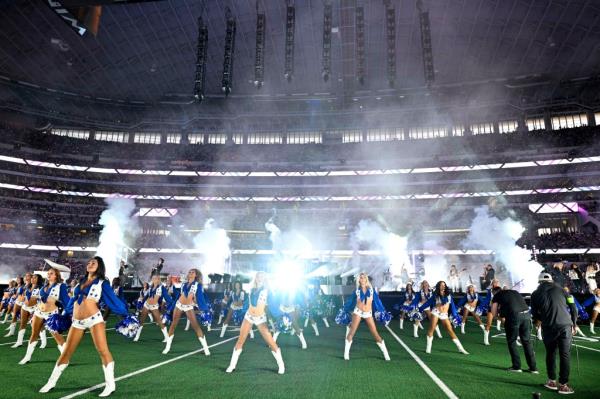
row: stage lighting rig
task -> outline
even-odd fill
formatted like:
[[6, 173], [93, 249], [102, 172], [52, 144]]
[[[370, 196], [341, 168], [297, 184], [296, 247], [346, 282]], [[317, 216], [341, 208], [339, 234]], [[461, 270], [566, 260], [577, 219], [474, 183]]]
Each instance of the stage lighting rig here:
[[365, 63], [366, 59], [365, 42], [365, 33], [364, 10], [364, 6], [357, 6], [355, 10], [355, 15], [356, 35], [355, 37], [357, 69], [356, 70], [356, 77], [359, 83], [363, 85], [365, 81]]
[[394, 88], [396, 77], [396, 16], [395, 9], [390, 0], [385, 0], [385, 20], [386, 32], [387, 54], [387, 74], [389, 87]]
[[324, 7], [323, 37], [322, 58], [322, 76], [325, 82], [328, 81], [331, 74], [331, 53], [332, 31], [332, 5], [330, 1], [326, 0]]
[[264, 13], [259, 12], [259, 5], [257, 0], [256, 5], [257, 18], [256, 33], [255, 58], [254, 70], [255, 68], [255, 74], [254, 85], [259, 89], [263, 86], [264, 80], [264, 62], [265, 40], [266, 21], [266, 17]]
[[286, 23], [285, 50], [285, 61], [284, 76], [287, 81], [291, 81], [293, 75], [294, 47], [295, 19], [295, 8], [293, 0], [287, 0]]
[[435, 75], [435, 71], [433, 61], [433, 55], [431, 35], [429, 15], [429, 12], [423, 10], [423, 4], [422, 0], [417, 0], [416, 4], [419, 14], [421, 34], [422, 54], [424, 70], [424, 75], [426, 84], [429, 88], [434, 83]]
[[231, 93], [232, 82], [233, 66], [235, 46], [236, 25], [236, 21], [230, 9], [228, 7], [225, 9], [226, 17], [226, 30], [225, 39], [224, 56], [222, 82], [222, 91], [226, 96]]
[[202, 17], [198, 17], [198, 27], [199, 31], [198, 35], [197, 50], [196, 69], [194, 91], [194, 98], [197, 102], [201, 102], [204, 98], [204, 91], [206, 76], [207, 42], [208, 44], [208, 29], [203, 22]]

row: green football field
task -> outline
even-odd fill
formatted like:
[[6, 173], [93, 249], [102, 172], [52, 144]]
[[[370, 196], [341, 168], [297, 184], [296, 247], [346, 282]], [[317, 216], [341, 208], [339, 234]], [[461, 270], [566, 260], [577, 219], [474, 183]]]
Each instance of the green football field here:
[[[543, 343], [534, 343], [541, 375], [508, 373], [505, 369], [511, 364], [503, 335], [492, 338], [492, 347], [482, 345], [482, 334], [477, 325], [469, 322], [466, 335], [459, 335], [470, 356], [459, 354], [454, 345], [443, 331], [444, 339], [434, 339], [432, 354], [426, 354], [424, 332], [419, 339], [412, 338], [412, 328], [399, 330], [397, 320], [393, 320], [389, 329], [378, 325], [393, 360], [386, 363], [364, 324], [360, 327], [352, 347], [350, 362], [343, 359], [344, 328], [332, 324], [330, 329], [319, 323], [321, 335], [316, 338], [311, 327], [305, 330], [308, 349], [302, 350], [296, 337], [283, 334], [279, 339], [286, 367], [286, 375], [277, 375], [275, 360], [257, 332], [254, 340], [248, 339], [235, 373], [225, 374], [237, 334], [230, 330], [222, 340], [217, 329], [207, 333], [212, 356], [206, 357], [200, 350], [200, 344], [192, 331], [183, 331], [183, 320], [176, 332], [171, 352], [162, 356], [162, 336], [157, 327], [147, 324], [139, 342], [134, 343], [112, 331], [108, 332], [110, 348], [116, 363], [117, 390], [111, 397], [136, 398], [152, 397], [173, 399], [182, 398], [351, 398], [358, 397], [391, 398], [407, 397], [420, 398], [531, 398], [533, 392], [541, 392], [541, 398], [558, 397], [557, 393], [546, 390], [542, 385], [546, 378]], [[3, 338], [0, 338], [1, 380], [0, 398], [95, 398], [101, 391], [103, 373], [89, 334], [85, 337], [55, 389], [44, 396], [36, 391], [47, 381], [58, 355], [54, 341], [49, 339], [48, 348], [36, 351], [31, 362], [23, 367], [16, 364], [25, 353], [25, 347], [10, 349], [15, 337]], [[574, 398], [600, 398], [600, 384], [597, 379], [600, 366], [600, 342], [578, 339], [579, 368], [574, 347], [572, 354], [571, 384], [576, 391]], [[108, 326], [114, 326], [115, 320], [111, 319]], [[493, 335], [501, 334], [494, 330]]]

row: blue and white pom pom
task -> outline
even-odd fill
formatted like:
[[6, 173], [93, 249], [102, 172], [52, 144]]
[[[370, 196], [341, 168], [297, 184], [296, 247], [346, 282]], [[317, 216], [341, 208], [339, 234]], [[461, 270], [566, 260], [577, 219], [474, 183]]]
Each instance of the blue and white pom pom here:
[[461, 316], [457, 314], [457, 315], [452, 317], [451, 321], [454, 327], [455, 328], [456, 328], [462, 324], [462, 320]]
[[115, 330], [120, 334], [128, 338], [132, 339], [136, 336], [137, 332], [140, 327], [140, 323], [136, 316], [129, 315], [117, 323]]
[[279, 319], [276, 326], [278, 331], [282, 333], [291, 333], [293, 329], [292, 324], [292, 319], [289, 314], [285, 313]]
[[488, 309], [487, 305], [482, 304], [478, 304], [476, 308], [475, 314], [479, 316], [484, 315], [482, 314], [487, 314], [488, 310]]
[[245, 314], [244, 310], [242, 309], [237, 310], [233, 311], [232, 318], [233, 324], [236, 325], [241, 325], [243, 321]]
[[343, 309], [339, 309], [339, 310], [335, 318], [335, 320], [336, 324], [340, 325], [345, 326], [349, 325], [351, 322], [351, 315]]
[[172, 323], [172, 315], [169, 313], [164, 313], [162, 316], [162, 321], [163, 325], [168, 326]]
[[422, 321], [424, 317], [423, 318], [423, 313], [421, 312], [416, 308], [415, 307], [408, 315], [409, 319], [414, 322], [415, 321]]
[[213, 312], [211, 307], [209, 310], [205, 311], [201, 311], [201, 312], [197, 314], [197, 319], [200, 324], [205, 326], [206, 327], [210, 326], [212, 325], [213, 317]]
[[589, 319], [589, 315], [583, 307], [576, 301], [576, 306], [578, 313], [578, 318], [584, 321]]
[[141, 311], [143, 307], [144, 301], [141, 300], [137, 300], [136, 303], [136, 310]]
[[382, 311], [384, 312], [375, 312], [374, 316], [376, 321], [384, 325], [388, 325], [392, 318], [392, 314], [391, 313], [387, 311]]
[[415, 306], [411, 305], [402, 305], [401, 310], [405, 312], [405, 313], [409, 313], [413, 311], [415, 308]]
[[71, 325], [72, 319], [70, 315], [62, 315], [58, 313], [54, 313], [56, 314], [51, 314], [45, 322], [45, 329], [52, 334], [58, 333], [61, 334], [69, 330]]

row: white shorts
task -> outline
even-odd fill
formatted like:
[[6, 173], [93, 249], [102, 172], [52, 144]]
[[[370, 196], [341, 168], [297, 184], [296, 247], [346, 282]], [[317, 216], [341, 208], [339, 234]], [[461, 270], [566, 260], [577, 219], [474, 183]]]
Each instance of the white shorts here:
[[150, 311], [157, 310], [159, 309], [159, 304], [148, 304], [146, 301], [143, 306], [146, 309]]
[[280, 305], [280, 310], [285, 313], [291, 313], [296, 311], [296, 307], [292, 305], [293, 306], [290, 306]]
[[371, 318], [372, 317], [372, 313], [370, 310], [369, 312], [363, 311], [356, 307], [352, 313], [357, 315], [363, 319]]
[[100, 311], [97, 312], [97, 313], [87, 318], [82, 320], [74, 319], [72, 321], [72, 327], [83, 330], [90, 328], [97, 324], [105, 322]]
[[17, 306], [21, 306], [21, 308], [24, 304], [24, 301], [21, 301], [17, 300], [16, 302], [15, 300], [15, 305]]
[[230, 307], [231, 310], [235, 311], [243, 309], [243, 306], [237, 306], [232, 304]]
[[[423, 308], [422, 313], [423, 313], [431, 309], [429, 308], [431, 307], [428, 307], [424, 309]], [[419, 304], [418, 307], [422, 306], [424, 304]]]
[[470, 312], [474, 313], [476, 309], [474, 309], [476, 308], [467, 304], [465, 305], [465, 309], [466, 309]]
[[58, 314], [58, 309], [48, 312], [42, 311], [39, 309], [35, 309], [35, 316], [44, 320], [47, 320], [50, 316], [54, 314]]
[[433, 315], [437, 317], [441, 320], [448, 320], [449, 318], [448, 313], [442, 313], [437, 309], [433, 309], [431, 312]]
[[31, 306], [29, 306], [25, 304], [22, 307], [22, 309], [31, 314], [33, 314], [37, 308], [37, 305]]
[[194, 309], [194, 305], [186, 305], [182, 304], [178, 301], [176, 304], [176, 308], [182, 311], [182, 312], [186, 312]]
[[600, 313], [600, 304], [595, 306], [594, 306], [593, 310]]
[[244, 317], [244, 321], [245, 320], [249, 322], [253, 325], [259, 325], [267, 322], [267, 319], [266, 314], [264, 314], [260, 316], [254, 316], [247, 312]]

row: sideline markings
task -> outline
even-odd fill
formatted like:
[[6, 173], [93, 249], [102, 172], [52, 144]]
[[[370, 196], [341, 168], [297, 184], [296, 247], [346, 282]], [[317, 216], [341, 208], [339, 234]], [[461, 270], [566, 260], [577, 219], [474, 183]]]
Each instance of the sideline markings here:
[[[115, 382], [129, 378], [146, 372], [165, 365], [182, 359], [193, 355], [198, 353], [203, 352], [203, 348], [191, 352], [157, 363], [115, 378]], [[76, 397], [96, 390], [105, 386], [104, 382], [93, 386], [73, 393], [63, 397], [60, 399], [68, 399]], [[239, 338], [235, 336], [208, 346], [212, 348], [233, 340]]]
[[417, 363], [425, 372], [436, 384], [446, 395], [449, 399], [458, 399], [458, 397], [427, 365], [411, 350], [389, 326], [386, 326], [386, 328], [390, 333], [401, 345]]
[[588, 347], [580, 345], [574, 344], [572, 345], [579, 348], [581, 348], [586, 349], [597, 352], [600, 352], [600, 350], [598, 349]]

